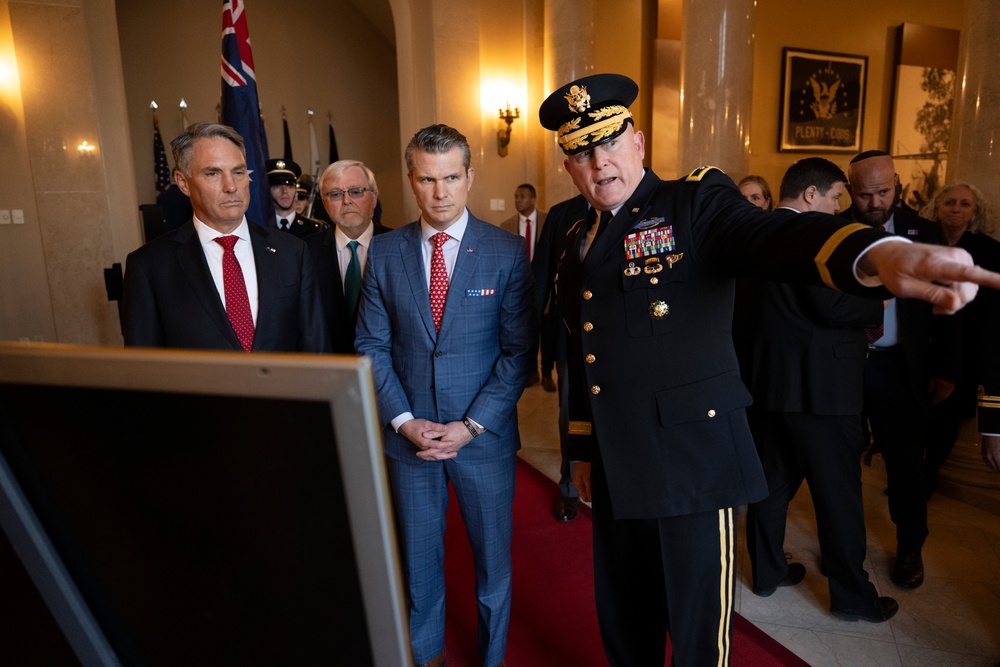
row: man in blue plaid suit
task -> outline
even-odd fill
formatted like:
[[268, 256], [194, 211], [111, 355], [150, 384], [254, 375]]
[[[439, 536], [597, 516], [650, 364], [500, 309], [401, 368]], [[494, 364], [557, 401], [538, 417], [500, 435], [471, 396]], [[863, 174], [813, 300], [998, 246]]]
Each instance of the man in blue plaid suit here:
[[478, 615], [479, 658], [485, 667], [503, 664], [510, 611], [512, 510], [516, 451], [520, 448], [516, 405], [535, 360], [535, 318], [532, 277], [523, 239], [472, 216], [464, 206], [474, 178], [468, 141], [449, 126], [433, 125], [417, 132], [406, 149], [408, 177], [421, 213], [420, 220], [372, 239], [363, 284], [355, 345], [358, 352], [371, 357], [390, 480], [399, 523], [409, 603], [411, 644], [416, 665], [444, 665], [445, 588], [443, 540], [449, 481], [454, 489], [467, 528], [475, 562]]

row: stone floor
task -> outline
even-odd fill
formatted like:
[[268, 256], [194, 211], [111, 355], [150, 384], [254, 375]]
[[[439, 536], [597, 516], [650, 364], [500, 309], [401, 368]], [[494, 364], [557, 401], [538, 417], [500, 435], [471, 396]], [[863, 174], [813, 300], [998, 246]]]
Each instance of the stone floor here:
[[[806, 579], [796, 587], [782, 588], [767, 599], [754, 596], [749, 589], [749, 563], [745, 548], [741, 510], [739, 578], [735, 610], [813, 666], [949, 666], [994, 667], [1000, 660], [1000, 516], [938, 494], [928, 504], [930, 534], [923, 553], [927, 578], [921, 587], [912, 591], [898, 588], [889, 580], [895, 549], [894, 531], [883, 492], [885, 476], [880, 457], [875, 457], [872, 467], [862, 468], [868, 539], [868, 558], [865, 566], [881, 595], [896, 597], [901, 609], [888, 623], [843, 622], [830, 615], [827, 583], [818, 570], [819, 551], [810, 496], [804, 484], [789, 511], [785, 549], [808, 568]], [[526, 390], [519, 404], [522, 458], [551, 478], [558, 479], [559, 463], [556, 393], [546, 393], [538, 384]]]

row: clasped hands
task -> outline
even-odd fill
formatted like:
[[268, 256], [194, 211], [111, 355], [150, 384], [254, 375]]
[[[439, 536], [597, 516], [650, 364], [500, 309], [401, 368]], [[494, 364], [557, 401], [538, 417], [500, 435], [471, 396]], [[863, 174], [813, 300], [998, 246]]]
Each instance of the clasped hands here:
[[417, 457], [427, 461], [438, 460], [445, 460], [455, 458], [462, 447], [472, 440], [472, 436], [468, 429], [462, 421], [455, 421], [445, 424], [441, 424], [420, 418], [415, 418], [405, 422], [399, 427], [398, 431], [418, 447]]

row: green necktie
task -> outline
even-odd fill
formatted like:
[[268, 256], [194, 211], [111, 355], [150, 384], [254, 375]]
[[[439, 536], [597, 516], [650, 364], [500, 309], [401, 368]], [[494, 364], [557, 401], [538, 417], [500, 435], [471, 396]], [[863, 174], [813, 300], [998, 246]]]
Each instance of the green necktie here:
[[348, 243], [348, 247], [351, 252], [351, 259], [348, 265], [345, 277], [344, 290], [348, 314], [353, 318], [356, 310], [361, 284], [361, 269], [359, 260], [357, 254], [358, 241], [353, 240]]

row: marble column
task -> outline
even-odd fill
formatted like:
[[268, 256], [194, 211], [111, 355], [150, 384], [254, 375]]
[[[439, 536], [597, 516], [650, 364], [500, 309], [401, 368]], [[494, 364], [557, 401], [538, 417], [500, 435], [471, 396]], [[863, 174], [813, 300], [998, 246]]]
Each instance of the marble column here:
[[996, 142], [1000, 139], [1000, 116], [996, 113], [1000, 102], [1000, 82], [995, 75], [1000, 62], [1000, 7], [992, 0], [966, 0], [964, 19], [960, 37], [957, 82], [947, 174], [947, 181], [966, 180], [977, 185], [994, 207], [1000, 206], [1000, 149]]
[[[546, 95], [559, 86], [574, 79], [595, 73], [594, 22], [594, 0], [545, 0], [544, 11], [544, 86]], [[555, 133], [549, 131], [545, 141], [545, 200], [550, 206], [580, 194], [563, 168], [565, 156], [555, 140]]]
[[[946, 181], [965, 180], [977, 185], [994, 208], [1000, 205], [1000, 129], [1000, 118], [996, 111], [1000, 103], [1000, 84], [995, 75], [1000, 59], [1000, 8], [991, 0], [966, 0], [965, 13], [960, 40], [956, 92]], [[989, 470], [982, 460], [975, 420], [970, 420], [963, 424], [952, 454], [940, 471], [940, 491], [946, 494], [1000, 513], [1000, 475]]]
[[753, 75], [753, 46], [752, 15], [754, 0], [683, 0], [683, 42], [681, 60], [681, 101], [679, 143], [679, 172], [684, 175], [700, 165], [717, 165], [729, 174], [746, 174], [749, 168], [749, 139]]

